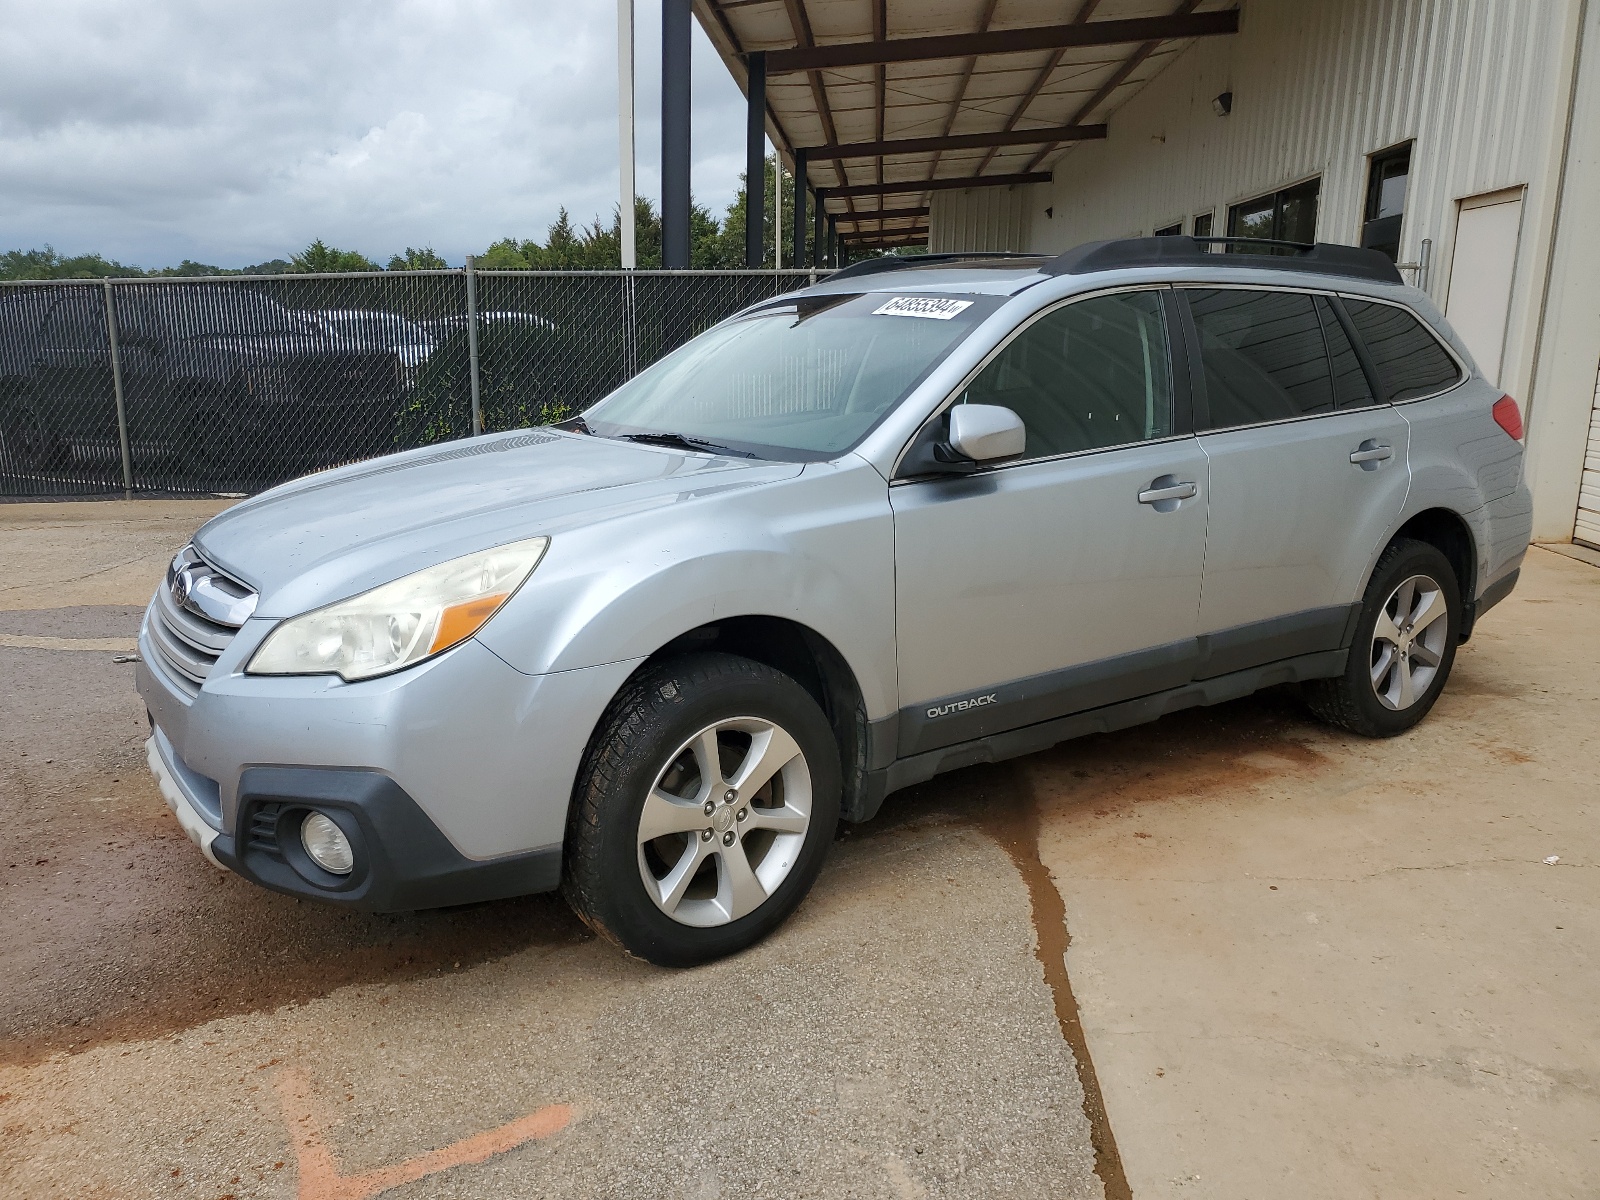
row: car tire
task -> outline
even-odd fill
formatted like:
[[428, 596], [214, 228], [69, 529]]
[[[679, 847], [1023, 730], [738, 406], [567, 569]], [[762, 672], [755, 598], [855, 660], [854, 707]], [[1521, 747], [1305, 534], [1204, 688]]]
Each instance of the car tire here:
[[[827, 720], [815, 700], [793, 679], [763, 664], [724, 653], [702, 653], [669, 660], [642, 673], [626, 685], [602, 716], [579, 771], [568, 826], [562, 892], [587, 926], [639, 958], [664, 966], [683, 968], [744, 950], [771, 932], [799, 905], [818, 875], [837, 828], [841, 795], [839, 752]], [[715, 754], [714, 776], [701, 768]]]
[[44, 423], [36, 409], [23, 394], [0, 394], [0, 471], [22, 472], [48, 469], [60, 460], [60, 447], [47, 431]]
[[[206, 390], [197, 393], [190, 406], [186, 431], [189, 437], [179, 448], [177, 457], [180, 467], [190, 482], [219, 487], [236, 486], [245, 474], [246, 447], [248, 440], [237, 427], [240, 416], [236, 406], [230, 405], [225, 393]], [[257, 441], [258, 451], [264, 453], [270, 444], [265, 438]]]
[[1410, 539], [1397, 539], [1386, 548], [1369, 580], [1344, 674], [1304, 685], [1306, 698], [1314, 713], [1330, 723], [1367, 737], [1391, 737], [1411, 729], [1426, 716], [1443, 690], [1452, 667], [1461, 627], [1463, 608], [1459, 583], [1448, 559], [1433, 545]]

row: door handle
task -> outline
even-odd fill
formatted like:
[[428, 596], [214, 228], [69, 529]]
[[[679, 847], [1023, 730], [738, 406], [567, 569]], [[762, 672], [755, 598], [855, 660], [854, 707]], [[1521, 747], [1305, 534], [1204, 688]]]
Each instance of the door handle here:
[[1369, 440], [1362, 443], [1358, 449], [1350, 454], [1349, 461], [1353, 464], [1361, 464], [1374, 463], [1390, 459], [1393, 455], [1393, 449], [1389, 445], [1378, 443], [1374, 440]]
[[1194, 482], [1177, 482], [1169, 475], [1153, 481], [1151, 487], [1138, 493], [1138, 501], [1142, 504], [1157, 504], [1161, 502], [1190, 499], [1197, 495], [1198, 489]]

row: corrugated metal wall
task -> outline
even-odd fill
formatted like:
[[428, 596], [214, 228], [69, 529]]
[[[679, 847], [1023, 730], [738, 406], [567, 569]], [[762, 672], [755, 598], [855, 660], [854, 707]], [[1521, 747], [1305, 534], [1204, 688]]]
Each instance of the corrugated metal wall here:
[[930, 212], [930, 247], [982, 251], [1023, 251], [1031, 248], [1033, 203], [1030, 193], [1036, 189], [1024, 188], [983, 188], [938, 194]]
[[[1442, 300], [1457, 198], [1517, 185], [1540, 186], [1563, 98], [1555, 94], [1563, 60], [1572, 54], [1563, 37], [1565, 6], [1558, 0], [1245, 0], [1239, 36], [1199, 40], [1111, 118], [1107, 141], [1080, 144], [1055, 161], [1056, 183], [1032, 188], [1032, 248], [1059, 251], [1084, 241], [1142, 233], [1215, 210], [1220, 233], [1228, 205], [1309, 177], [1322, 177], [1319, 239], [1350, 243], [1359, 238], [1368, 154], [1415, 139], [1401, 257], [1413, 262], [1425, 237], [1433, 239], [1435, 267], [1429, 290]], [[984, 224], [986, 210], [1002, 208], [977, 190], [933, 196], [933, 249], [993, 248], [979, 239], [1005, 236]], [[1211, 99], [1233, 92], [1232, 114], [1215, 116]]]
[[[1243, 0], [1239, 35], [1197, 40], [1109, 119], [1109, 138], [1072, 147], [1053, 163], [1054, 183], [1024, 188], [1033, 210], [1029, 249], [1056, 253], [1088, 240], [1146, 234], [1180, 220], [1188, 233], [1196, 213], [1215, 212], [1215, 233], [1225, 233], [1227, 206], [1314, 176], [1321, 177], [1318, 240], [1354, 244], [1360, 239], [1369, 155], [1407, 141], [1414, 141], [1401, 247], [1402, 262], [1417, 262], [1425, 239], [1431, 241], [1430, 270], [1419, 282], [1443, 308], [1447, 297], [1459, 199], [1507, 188], [1525, 187], [1523, 217], [1500, 382], [1520, 398], [1528, 399], [1550, 251], [1550, 238], [1578, 31], [1578, 0]], [[979, 190], [932, 196], [931, 250], [989, 248], [1001, 231], [984, 228]], [[1231, 115], [1216, 116], [1211, 101], [1223, 91], [1234, 94]], [[1571, 501], [1564, 501], [1566, 528], [1571, 529]]]
[[1574, 539], [1592, 548], [1600, 549], [1600, 381], [1597, 381], [1587, 442], [1587, 450], [1582, 473], [1574, 534]]

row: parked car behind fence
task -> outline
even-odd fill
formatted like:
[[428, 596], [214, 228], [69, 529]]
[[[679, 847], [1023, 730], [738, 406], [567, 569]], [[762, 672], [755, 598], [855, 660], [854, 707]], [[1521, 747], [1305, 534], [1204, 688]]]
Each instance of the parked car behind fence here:
[[477, 272], [477, 311], [469, 310], [464, 270], [184, 280], [62, 281], [0, 284], [0, 495], [253, 492], [303, 473], [472, 433], [473, 366], [467, 327], [477, 322], [480, 428], [490, 431], [547, 423], [580, 410], [668, 351], [748, 304], [805, 285], [812, 272]]

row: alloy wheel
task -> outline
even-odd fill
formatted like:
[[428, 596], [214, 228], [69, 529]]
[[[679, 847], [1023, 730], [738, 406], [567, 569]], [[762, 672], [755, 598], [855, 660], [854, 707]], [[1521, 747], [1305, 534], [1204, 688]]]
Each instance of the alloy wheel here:
[[710, 928], [739, 920], [759, 908], [783, 882], [797, 860], [809, 829], [812, 810], [812, 778], [804, 755], [794, 737], [770, 720], [754, 717], [731, 717], [709, 725], [686, 740], [667, 760], [645, 799], [637, 833], [639, 873], [648, 895], [661, 911], [681, 924]]
[[1427, 692], [1436, 677], [1444, 656], [1449, 628], [1448, 605], [1440, 584], [1429, 576], [1418, 574], [1401, 581], [1381, 608], [1374, 627], [1369, 664], [1372, 687], [1380, 703], [1392, 711], [1403, 711], [1418, 702]]

